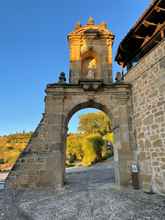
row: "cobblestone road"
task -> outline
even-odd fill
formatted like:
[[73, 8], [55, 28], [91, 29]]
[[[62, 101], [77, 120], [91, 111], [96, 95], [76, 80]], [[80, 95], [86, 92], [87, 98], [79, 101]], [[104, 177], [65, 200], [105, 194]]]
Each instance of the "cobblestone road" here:
[[22, 191], [12, 191], [0, 190], [0, 220], [165, 220], [165, 197], [159, 195], [153, 194], [152, 195], [146, 194], [139, 190], [127, 189], [118, 189], [114, 187], [114, 180], [113, 169], [107, 166], [103, 166], [97, 168], [73, 172], [68, 171], [66, 180], [67, 184], [63, 190], [58, 192], [52, 191], [28, 191], [30, 190]]

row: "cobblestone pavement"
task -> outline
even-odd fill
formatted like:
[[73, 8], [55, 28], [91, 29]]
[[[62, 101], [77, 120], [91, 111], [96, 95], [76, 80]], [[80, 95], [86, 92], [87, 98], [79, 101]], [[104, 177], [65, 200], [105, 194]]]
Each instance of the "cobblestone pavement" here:
[[64, 189], [59, 191], [44, 190], [32, 191], [28, 190], [10, 191], [5, 189], [0, 191], [0, 220], [165, 220], [165, 197], [154, 194], [146, 194], [139, 190], [134, 190], [130, 188], [124, 189], [117, 189], [114, 184], [113, 169], [107, 166], [102, 166], [101, 168], [97, 168], [67, 173], [66, 183], [67, 183]]

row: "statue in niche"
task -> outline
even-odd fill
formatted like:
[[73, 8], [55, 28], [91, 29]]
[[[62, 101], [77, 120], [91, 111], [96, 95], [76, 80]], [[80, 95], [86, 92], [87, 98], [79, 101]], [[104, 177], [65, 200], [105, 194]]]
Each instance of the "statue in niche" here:
[[88, 66], [88, 70], [87, 77], [89, 79], [95, 79], [96, 69], [96, 61], [97, 60], [93, 59], [89, 62]]

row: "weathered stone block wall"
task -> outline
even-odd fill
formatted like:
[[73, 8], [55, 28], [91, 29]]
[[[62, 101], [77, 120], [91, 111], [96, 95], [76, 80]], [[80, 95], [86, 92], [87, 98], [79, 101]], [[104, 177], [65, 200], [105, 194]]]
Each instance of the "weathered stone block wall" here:
[[64, 180], [62, 174], [57, 170], [61, 170], [61, 162], [60, 164], [61, 159], [59, 153], [56, 149], [55, 144], [52, 147], [52, 143], [50, 143], [49, 139], [52, 134], [54, 130], [50, 132], [49, 131], [51, 124], [48, 127], [50, 118], [45, 114], [44, 115], [32, 136], [27, 146], [18, 159], [16, 163], [10, 172], [8, 177], [6, 181], [6, 187], [15, 188], [41, 188], [46, 187], [57, 188], [62, 186]]
[[6, 182], [6, 185], [13, 188], [16, 188], [21, 185], [21, 186], [25, 187], [31, 185], [29, 186], [34, 187], [36, 186], [38, 181], [35, 176], [40, 176], [37, 174], [42, 171], [45, 165], [44, 160], [45, 156], [42, 151], [45, 144], [45, 136], [46, 134], [44, 130], [45, 122], [44, 116], [40, 122], [30, 140], [26, 148], [22, 153], [18, 159], [16, 163], [10, 172]]
[[136, 152], [140, 167], [140, 171], [141, 183], [145, 191], [146, 190], [152, 190], [156, 192], [161, 192], [165, 193], [165, 41], [163, 41], [154, 48], [144, 57], [140, 60], [138, 64], [130, 69], [125, 78], [126, 82], [132, 83], [132, 92], [133, 114], [133, 131], [135, 135], [137, 146]]

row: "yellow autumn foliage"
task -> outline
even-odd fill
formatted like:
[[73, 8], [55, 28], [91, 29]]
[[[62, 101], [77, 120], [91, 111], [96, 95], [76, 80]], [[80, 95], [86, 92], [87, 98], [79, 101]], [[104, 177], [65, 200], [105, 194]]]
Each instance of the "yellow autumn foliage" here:
[[32, 134], [32, 132], [27, 133], [23, 132], [24, 133], [18, 133], [4, 136], [0, 136], [0, 171], [6, 171], [10, 169], [12, 167], [22, 151], [23, 151], [27, 144]]
[[114, 134], [113, 132], [111, 132], [107, 133], [107, 134], [103, 136], [103, 139], [107, 141], [112, 143], [113, 145], [115, 143], [115, 139]]
[[93, 146], [92, 142], [90, 142], [88, 138], [84, 138], [83, 141], [82, 145], [83, 153], [84, 153], [82, 161], [82, 165], [87, 166], [93, 165], [91, 164], [94, 163], [97, 157], [97, 155]]

